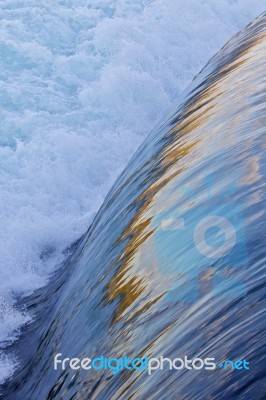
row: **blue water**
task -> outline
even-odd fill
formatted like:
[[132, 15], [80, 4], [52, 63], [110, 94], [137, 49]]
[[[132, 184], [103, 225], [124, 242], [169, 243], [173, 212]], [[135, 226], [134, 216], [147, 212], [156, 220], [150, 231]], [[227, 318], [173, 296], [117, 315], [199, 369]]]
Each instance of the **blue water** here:
[[21, 310], [17, 305], [19, 301], [47, 283], [65, 257], [64, 250], [85, 233], [113, 183], [139, 145], [172, 104], [176, 103], [178, 95], [190, 82], [213, 54], [235, 33], [263, 10], [264, 5], [262, 0], [224, 0], [214, 1], [184, 0], [6, 0], [0, 2], [0, 209], [0, 257], [1, 273], [0, 296], [0, 379], [1, 383], [14, 372], [20, 361], [15, 354], [8, 356], [5, 349], [20, 337], [21, 331], [38, 316], [25, 308]]
[[[179, 102], [157, 126], [145, 141], [114, 185], [85, 236], [68, 251], [71, 255], [47, 287], [36, 292], [25, 301], [29, 311], [40, 317], [25, 329], [19, 342], [13, 345], [12, 352], [20, 357], [21, 362], [14, 379], [3, 387], [5, 399], [161, 399], [254, 399], [259, 400], [265, 398], [265, 382], [263, 378], [265, 334], [265, 320], [262, 313], [265, 308], [265, 290], [263, 284], [265, 273], [265, 93], [266, 15], [264, 14], [234, 38], [212, 59], [180, 98]], [[245, 359], [250, 363], [250, 370], [180, 371], [158, 371], [151, 375], [136, 371], [114, 375], [96, 371], [53, 370], [53, 356], [60, 352], [66, 357], [124, 356], [183, 357], [215, 357], [218, 361]]]

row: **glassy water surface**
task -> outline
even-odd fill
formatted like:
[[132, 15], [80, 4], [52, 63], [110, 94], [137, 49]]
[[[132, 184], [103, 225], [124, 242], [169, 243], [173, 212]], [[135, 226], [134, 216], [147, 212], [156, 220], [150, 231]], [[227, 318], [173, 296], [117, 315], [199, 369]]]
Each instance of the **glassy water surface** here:
[[[47, 288], [28, 300], [28, 307], [40, 316], [13, 350], [24, 358], [21, 370], [13, 381], [4, 387], [5, 399], [170, 399], [263, 399], [265, 394], [263, 386], [263, 359], [265, 290], [263, 286], [265, 258], [265, 93], [266, 17], [265, 13], [229, 42], [207, 65], [180, 99], [178, 106], [169, 113], [146, 140], [115, 184], [85, 237], [77, 244], [68, 262]], [[250, 370], [180, 371], [155, 371], [150, 375], [145, 371], [123, 371], [116, 375], [102, 371], [53, 371], [53, 356], [60, 352], [66, 357], [145, 357], [215, 357], [217, 361], [245, 359], [250, 362]]]

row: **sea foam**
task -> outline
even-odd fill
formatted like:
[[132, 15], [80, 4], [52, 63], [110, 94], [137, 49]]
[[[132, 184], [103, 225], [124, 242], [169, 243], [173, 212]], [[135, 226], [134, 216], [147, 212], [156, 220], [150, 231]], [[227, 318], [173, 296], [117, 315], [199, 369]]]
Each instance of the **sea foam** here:
[[159, 119], [176, 100], [178, 95], [224, 42], [264, 9], [261, 0], [223, 0], [218, 2], [193, 0], [92, 0], [37, 0], [0, 2], [0, 115], [1, 119], [0, 150], [0, 241], [1, 282], [0, 289], [0, 340], [2, 351], [0, 355], [0, 383], [12, 374], [18, 362], [14, 357], [7, 357], [4, 353], [11, 342], [18, 339], [21, 328], [35, 317], [16, 308], [16, 301], [45, 285], [64, 257], [63, 250], [85, 232], [112, 184], [132, 154]]

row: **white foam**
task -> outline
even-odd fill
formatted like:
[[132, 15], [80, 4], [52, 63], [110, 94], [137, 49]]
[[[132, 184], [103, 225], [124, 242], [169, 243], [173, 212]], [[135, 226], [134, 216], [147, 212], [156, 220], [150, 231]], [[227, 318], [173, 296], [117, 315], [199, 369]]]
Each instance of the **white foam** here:
[[[0, 3], [0, 186], [0, 244], [1, 275], [0, 294], [0, 340], [3, 347], [19, 337], [19, 329], [33, 317], [16, 309], [16, 299], [46, 284], [51, 273], [62, 259], [62, 250], [84, 233], [114, 180], [145, 136], [175, 100], [178, 94], [226, 40], [263, 10], [262, 0], [222, 0], [215, 2], [211, 0], [39, 0], [7, 0]], [[18, 360], [5, 356], [2, 351], [0, 355], [0, 381], [4, 380], [14, 372]]]

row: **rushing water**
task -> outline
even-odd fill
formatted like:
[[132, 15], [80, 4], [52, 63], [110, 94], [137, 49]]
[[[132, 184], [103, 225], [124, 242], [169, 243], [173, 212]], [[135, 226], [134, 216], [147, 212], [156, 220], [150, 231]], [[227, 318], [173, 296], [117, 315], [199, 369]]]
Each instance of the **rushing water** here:
[[[111, 190], [88, 232], [72, 250], [72, 255], [48, 287], [28, 299], [28, 310], [35, 310], [40, 317], [26, 330], [22, 340], [11, 349], [21, 356], [24, 362], [13, 380], [3, 388], [4, 399], [65, 399], [185, 399], [263, 399], [263, 352], [264, 336], [263, 303], [266, 299], [263, 284], [265, 260], [265, 121], [266, 14], [264, 14], [231, 40], [208, 64], [196, 78], [180, 100], [178, 108], [169, 113], [146, 140]], [[156, 371], [149, 376], [146, 371], [123, 371], [116, 375], [101, 371], [53, 371], [53, 356], [60, 352], [66, 357], [124, 356], [185, 357], [215, 357], [218, 361], [244, 359], [250, 362], [250, 370], [180, 371]]]
[[0, 262], [0, 384], [14, 372], [19, 361], [15, 356], [6, 357], [6, 348], [20, 337], [20, 330], [35, 319], [35, 315], [26, 309], [18, 310], [17, 302], [47, 284], [51, 276], [64, 259], [64, 249], [80, 238], [87, 230], [113, 184], [143, 140], [200, 70], [228, 39], [263, 11], [265, 6], [262, 0], [14, 0], [0, 1]]

